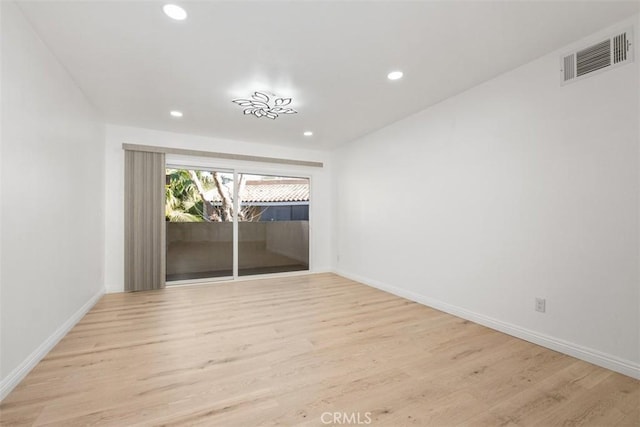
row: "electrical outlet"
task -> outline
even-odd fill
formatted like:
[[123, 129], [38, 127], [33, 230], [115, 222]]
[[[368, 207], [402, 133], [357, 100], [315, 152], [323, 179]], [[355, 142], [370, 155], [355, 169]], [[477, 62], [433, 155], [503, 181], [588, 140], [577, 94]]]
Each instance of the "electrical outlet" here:
[[546, 300], [543, 298], [536, 298], [535, 301], [535, 309], [536, 311], [544, 313], [546, 310]]

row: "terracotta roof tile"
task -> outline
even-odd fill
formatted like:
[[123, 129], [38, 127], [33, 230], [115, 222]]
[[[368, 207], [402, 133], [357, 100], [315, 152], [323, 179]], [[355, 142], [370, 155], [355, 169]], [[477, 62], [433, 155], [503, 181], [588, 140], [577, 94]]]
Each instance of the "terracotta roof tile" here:
[[[275, 202], [300, 202], [309, 201], [309, 181], [305, 179], [276, 179], [272, 180], [251, 180], [246, 182], [241, 195], [241, 199], [243, 203], [247, 203], [252, 202], [256, 203]], [[220, 201], [220, 197], [215, 189], [207, 192], [207, 197], [208, 195], [214, 203]]]

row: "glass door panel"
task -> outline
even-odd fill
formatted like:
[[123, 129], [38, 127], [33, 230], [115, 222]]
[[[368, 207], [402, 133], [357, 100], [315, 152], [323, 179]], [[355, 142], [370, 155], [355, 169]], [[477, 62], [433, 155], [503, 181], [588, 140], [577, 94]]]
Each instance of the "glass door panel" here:
[[195, 279], [227, 277], [233, 277], [233, 194], [234, 188], [233, 173], [224, 171], [170, 168], [166, 169], [166, 202], [165, 206], [166, 226], [166, 282]]
[[303, 178], [257, 175], [238, 174], [238, 237], [238, 276], [306, 270], [309, 270], [309, 178]]

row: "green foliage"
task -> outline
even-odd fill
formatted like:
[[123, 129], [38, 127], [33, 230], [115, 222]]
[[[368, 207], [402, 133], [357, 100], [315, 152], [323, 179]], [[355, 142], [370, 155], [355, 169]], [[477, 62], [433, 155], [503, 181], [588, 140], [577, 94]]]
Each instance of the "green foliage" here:
[[[173, 222], [202, 222], [208, 220], [204, 213], [203, 202], [198, 192], [196, 185], [192, 180], [187, 170], [167, 169], [167, 179], [165, 187], [165, 212], [166, 220]], [[197, 171], [198, 177], [207, 190], [213, 186], [211, 176], [204, 175], [201, 171]]]
[[[233, 221], [233, 195], [229, 194], [232, 181], [229, 174], [185, 169], [166, 169], [165, 196], [165, 217], [168, 222], [210, 222]], [[238, 220], [243, 221], [259, 221], [262, 210], [253, 206], [244, 206], [238, 213]], [[239, 179], [241, 187], [245, 178], [241, 173]], [[208, 199], [214, 195], [214, 200]]]

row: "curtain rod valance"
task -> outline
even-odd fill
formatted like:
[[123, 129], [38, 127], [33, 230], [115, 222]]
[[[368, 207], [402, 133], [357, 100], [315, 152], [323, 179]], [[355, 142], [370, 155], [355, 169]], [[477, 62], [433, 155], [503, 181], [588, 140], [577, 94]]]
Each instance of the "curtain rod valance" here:
[[323, 162], [318, 162], [278, 158], [225, 153], [186, 149], [154, 146], [130, 144], [123, 143], [123, 149], [129, 151], [149, 152], [193, 156], [217, 158], [234, 160], [258, 162], [284, 164], [291, 165], [315, 167], [323, 168]]

